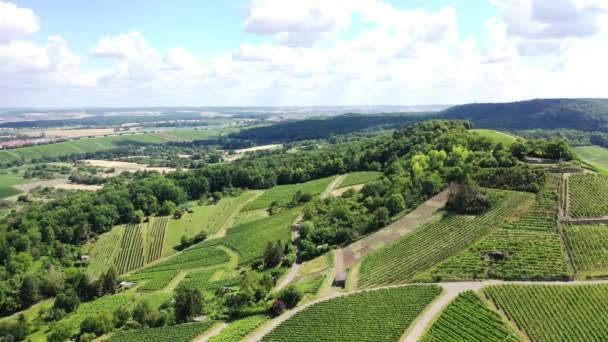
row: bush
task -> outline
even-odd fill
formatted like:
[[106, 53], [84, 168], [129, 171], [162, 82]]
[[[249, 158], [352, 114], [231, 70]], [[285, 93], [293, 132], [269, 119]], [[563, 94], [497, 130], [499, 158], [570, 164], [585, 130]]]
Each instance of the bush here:
[[302, 298], [302, 295], [300, 291], [294, 286], [289, 286], [280, 292], [278, 296], [278, 299], [284, 302], [287, 308], [291, 308], [295, 307]]
[[279, 316], [285, 311], [287, 307], [285, 303], [280, 299], [278, 299], [274, 301], [271, 307], [271, 313], [275, 316]]

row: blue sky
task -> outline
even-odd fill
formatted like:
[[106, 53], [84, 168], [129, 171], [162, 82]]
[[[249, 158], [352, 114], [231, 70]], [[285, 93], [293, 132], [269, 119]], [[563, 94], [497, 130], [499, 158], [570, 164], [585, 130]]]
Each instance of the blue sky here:
[[605, 42], [607, 4], [601, 0], [480, 0], [455, 1], [309, 0], [170, 1], [146, 0], [118, 1], [34, 0], [14, 1], [0, 0], [0, 106], [167, 105], [336, 105], [459, 103], [474, 101], [505, 101], [531, 97], [604, 96], [603, 89], [585, 79], [591, 75], [590, 63], [595, 63], [594, 76], [605, 71], [599, 64], [607, 52], [596, 43]]

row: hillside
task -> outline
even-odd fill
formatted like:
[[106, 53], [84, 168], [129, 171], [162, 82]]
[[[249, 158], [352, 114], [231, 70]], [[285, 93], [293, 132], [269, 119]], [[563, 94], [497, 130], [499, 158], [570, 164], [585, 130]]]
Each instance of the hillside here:
[[488, 128], [495, 128], [515, 130], [534, 129], [552, 129], [563, 128], [608, 132], [608, 99], [534, 99], [534, 100], [506, 103], [478, 103], [455, 106], [440, 112], [440, 116], [447, 119], [461, 119], [474, 121], [475, 127]]

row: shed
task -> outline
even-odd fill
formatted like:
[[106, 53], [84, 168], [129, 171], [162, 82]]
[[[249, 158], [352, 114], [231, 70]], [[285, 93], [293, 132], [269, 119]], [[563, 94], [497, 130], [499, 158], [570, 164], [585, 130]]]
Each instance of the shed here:
[[346, 272], [340, 272], [335, 278], [333, 284], [333, 286], [337, 287], [341, 287], [344, 288], [346, 284], [346, 280], [347, 276]]
[[90, 259], [90, 255], [81, 255], [80, 258], [81, 261], [86, 262], [90, 261], [91, 257]]

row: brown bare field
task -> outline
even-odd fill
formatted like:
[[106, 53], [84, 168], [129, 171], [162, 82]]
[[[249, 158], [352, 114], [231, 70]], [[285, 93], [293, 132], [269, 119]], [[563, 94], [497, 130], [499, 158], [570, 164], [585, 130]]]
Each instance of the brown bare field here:
[[21, 134], [33, 137], [37, 137], [44, 133], [46, 137], [68, 138], [87, 137], [99, 136], [117, 133], [126, 133], [131, 131], [114, 132], [114, 129], [110, 128], [106, 129], [65, 129], [43, 130], [39, 130], [22, 132]]
[[14, 186], [16, 188], [20, 190], [25, 192], [29, 192], [34, 189], [38, 187], [42, 187], [43, 188], [48, 187], [60, 189], [73, 190], [84, 190], [95, 191], [100, 189], [104, 186], [98, 185], [88, 185], [74, 184], [70, 183], [67, 179], [56, 179], [52, 180], [44, 180], [27, 183]]
[[272, 144], [270, 145], [266, 145], [253, 147], [249, 148], [233, 150], [234, 154], [228, 154], [228, 151], [226, 151], [223, 157], [224, 161], [229, 162], [230, 162], [243, 158], [247, 152], [252, 152], [262, 150], [266, 150], [273, 149], [282, 148], [282, 144]]
[[110, 169], [112, 168], [116, 170], [112, 175], [116, 175], [124, 171], [131, 172], [135, 172], [141, 170], [156, 171], [160, 173], [168, 173], [177, 171], [175, 168], [163, 167], [149, 167], [148, 165], [129, 162], [117, 161], [88, 159], [90, 160], [84, 160], [84, 162], [90, 165], [100, 167], [106, 169]]
[[82, 184], [64, 183], [59, 183], [54, 186], [54, 188], [60, 189], [73, 190], [79, 190], [96, 191], [101, 189], [104, 187], [101, 185], [86, 185]]

